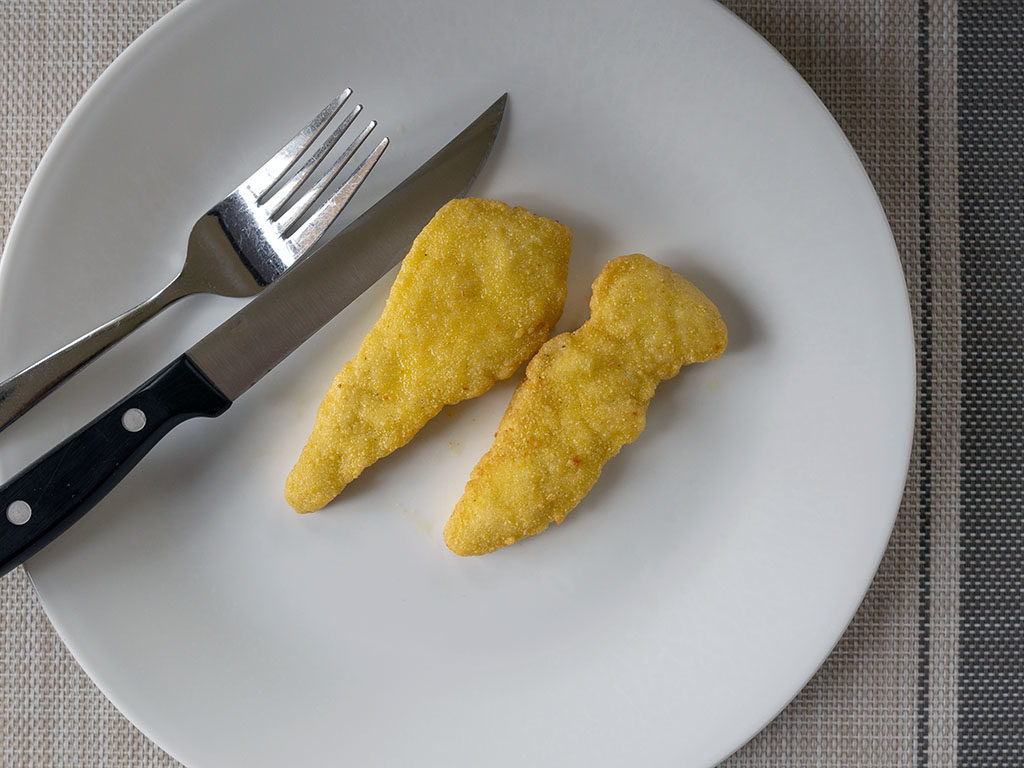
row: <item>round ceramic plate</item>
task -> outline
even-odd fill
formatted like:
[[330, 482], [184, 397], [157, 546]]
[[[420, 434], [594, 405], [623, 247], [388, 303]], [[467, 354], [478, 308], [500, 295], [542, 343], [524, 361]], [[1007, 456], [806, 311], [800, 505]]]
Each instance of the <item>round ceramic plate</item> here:
[[[787, 703], [826, 657], [863, 597], [886, 545], [902, 489], [911, 435], [914, 372], [909, 311], [898, 257], [880, 205], [853, 151], [823, 106], [776, 51], [713, 2], [554, 4], [541, 0], [412, 3], [305, 0], [284, 4], [191, 0], [159, 23], [119, 58], [75, 110], [38, 169], [13, 229], [0, 274], [0, 372], [12, 372], [157, 290], [177, 271], [191, 224], [342, 87], [350, 86], [393, 143], [351, 215], [396, 183], [505, 90], [511, 97], [502, 137], [474, 191], [565, 221], [575, 232], [568, 302], [559, 330], [574, 328], [586, 318], [590, 283], [608, 258], [640, 251], [688, 276], [719, 305], [730, 329], [730, 346], [722, 360], [693, 367], [658, 389], [643, 437], [622, 452], [563, 526], [483, 558], [460, 559], [446, 550], [440, 531], [472, 468], [487, 447], [518, 377], [438, 416], [406, 447], [371, 468], [334, 503], [317, 514], [297, 517], [282, 500], [283, 481], [306, 438], [320, 396], [381, 311], [393, 274], [386, 277], [216, 420], [188, 422], [174, 432], [103, 502], [27, 567], [47, 611], [71, 651], [110, 699], [150, 737], [187, 765], [709, 766], [742, 744]], [[0, 437], [3, 477], [11, 474], [144, 380], [241, 305], [239, 301], [196, 296], [172, 308], [95, 364]]]

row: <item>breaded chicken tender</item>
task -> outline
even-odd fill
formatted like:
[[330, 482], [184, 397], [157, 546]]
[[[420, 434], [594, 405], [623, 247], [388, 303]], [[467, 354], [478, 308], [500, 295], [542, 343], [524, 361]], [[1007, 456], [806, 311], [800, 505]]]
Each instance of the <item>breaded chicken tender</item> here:
[[605, 463], [643, 432], [647, 407], [660, 381], [675, 376], [683, 365], [719, 358], [727, 345], [727, 329], [716, 307], [692, 283], [641, 254], [610, 260], [592, 285], [591, 316], [577, 331], [556, 336], [543, 345], [527, 367], [525, 380], [517, 388], [498, 428], [493, 445], [474, 468], [471, 477], [444, 530], [445, 544], [458, 555], [482, 555], [544, 531], [552, 522], [560, 523], [596, 482]]
[[364, 339], [356, 356], [339, 371], [320, 405], [313, 431], [286, 483], [285, 498], [300, 513], [321, 508], [371, 464], [405, 444], [445, 406], [481, 395], [499, 380], [510, 377], [544, 342], [563, 310], [572, 237], [569, 228], [555, 221], [491, 199], [456, 199], [442, 207], [416, 238], [405, 258], [380, 318]]

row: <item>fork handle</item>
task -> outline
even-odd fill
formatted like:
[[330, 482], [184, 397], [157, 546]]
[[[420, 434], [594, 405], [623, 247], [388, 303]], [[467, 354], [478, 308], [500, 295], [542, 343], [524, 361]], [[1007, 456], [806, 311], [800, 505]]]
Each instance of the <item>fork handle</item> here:
[[6, 428], [49, 393], [107, 349], [172, 303], [187, 294], [180, 280], [176, 279], [151, 298], [19, 372], [0, 384], [0, 431]]

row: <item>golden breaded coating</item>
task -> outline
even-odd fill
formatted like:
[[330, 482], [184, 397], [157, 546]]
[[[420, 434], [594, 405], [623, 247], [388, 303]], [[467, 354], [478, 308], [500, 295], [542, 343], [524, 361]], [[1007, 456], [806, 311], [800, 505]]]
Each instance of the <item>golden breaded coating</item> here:
[[382, 314], [363, 341], [357, 355], [338, 372], [318, 410], [312, 433], [286, 483], [285, 498], [298, 512], [311, 512], [328, 503], [369, 465], [407, 443], [442, 407], [482, 394], [529, 359], [548, 336], [563, 309], [572, 236], [565, 225], [491, 199], [457, 199], [442, 207], [416, 238], [401, 267]]
[[604, 464], [643, 432], [646, 410], [659, 382], [676, 375], [683, 365], [719, 358], [727, 344], [727, 329], [716, 307], [692, 283], [641, 254], [610, 260], [594, 282], [588, 322], [574, 332], [558, 335], [544, 344], [531, 362], [499, 425], [493, 445], [474, 468], [469, 481], [443, 531], [450, 550], [463, 556], [484, 554], [541, 532], [552, 522], [560, 523], [597, 481]]

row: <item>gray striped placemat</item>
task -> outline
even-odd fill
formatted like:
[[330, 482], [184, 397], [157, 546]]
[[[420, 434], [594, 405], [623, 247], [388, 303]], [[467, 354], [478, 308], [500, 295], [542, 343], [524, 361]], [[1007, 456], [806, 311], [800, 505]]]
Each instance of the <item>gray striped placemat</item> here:
[[[1024, 276], [1021, 263], [1024, 250], [1024, 3], [994, 0], [959, 4], [950, 0], [728, 0], [726, 4], [780, 49], [815, 89], [851, 139], [879, 191], [903, 259], [919, 343], [919, 398], [917, 436], [905, 496], [888, 552], [857, 617], [827, 662], [802, 693], [772, 724], [725, 763], [729, 768], [827, 766], [1024, 766], [1024, 510], [1021, 503], [1024, 414], [1018, 400], [1024, 374]], [[116, 54], [171, 7], [177, 0], [0, 0], [0, 232], [5, 238], [17, 204], [49, 140], [81, 94]], [[93, 686], [56, 637], [20, 569], [0, 582], [0, 766], [170, 766], [176, 764], [128, 724]]]

